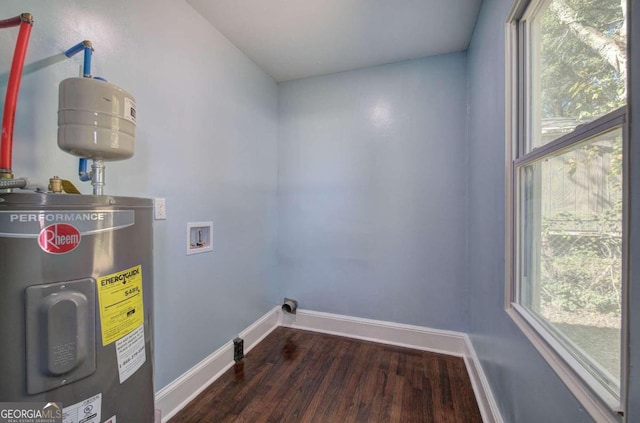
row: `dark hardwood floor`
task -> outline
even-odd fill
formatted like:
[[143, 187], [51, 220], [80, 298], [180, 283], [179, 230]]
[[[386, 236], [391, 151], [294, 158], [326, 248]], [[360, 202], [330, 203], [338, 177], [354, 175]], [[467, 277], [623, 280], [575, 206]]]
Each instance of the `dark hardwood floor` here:
[[294, 329], [279, 327], [194, 400], [169, 421], [170, 423], [221, 422], [404, 422], [449, 422], [472, 423], [482, 421], [465, 366], [461, 358]]

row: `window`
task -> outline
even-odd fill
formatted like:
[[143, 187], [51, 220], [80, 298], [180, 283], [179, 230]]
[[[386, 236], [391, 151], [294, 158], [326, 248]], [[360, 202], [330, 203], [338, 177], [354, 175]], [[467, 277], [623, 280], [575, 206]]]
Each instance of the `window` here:
[[619, 0], [535, 0], [518, 2], [508, 24], [508, 90], [511, 100], [507, 118], [508, 133], [507, 186], [507, 240], [508, 312], [591, 414], [599, 421], [616, 421], [624, 403], [624, 343], [626, 235], [625, 206], [627, 133], [626, 114], [627, 84], [626, 2]]

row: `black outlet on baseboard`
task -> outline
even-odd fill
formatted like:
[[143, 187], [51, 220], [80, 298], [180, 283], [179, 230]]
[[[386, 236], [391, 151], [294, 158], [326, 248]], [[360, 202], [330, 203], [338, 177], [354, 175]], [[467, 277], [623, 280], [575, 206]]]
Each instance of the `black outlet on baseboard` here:
[[234, 348], [234, 361], [237, 362], [241, 361], [244, 357], [244, 341], [243, 339], [238, 337], [233, 340]]

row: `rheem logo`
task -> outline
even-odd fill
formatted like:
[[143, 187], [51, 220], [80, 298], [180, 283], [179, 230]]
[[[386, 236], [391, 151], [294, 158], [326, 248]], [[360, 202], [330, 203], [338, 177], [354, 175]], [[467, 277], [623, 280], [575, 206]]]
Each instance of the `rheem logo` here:
[[51, 254], [65, 254], [75, 249], [80, 244], [81, 236], [78, 230], [72, 225], [61, 223], [56, 224], [45, 227], [40, 233], [38, 239], [38, 243], [42, 250]]

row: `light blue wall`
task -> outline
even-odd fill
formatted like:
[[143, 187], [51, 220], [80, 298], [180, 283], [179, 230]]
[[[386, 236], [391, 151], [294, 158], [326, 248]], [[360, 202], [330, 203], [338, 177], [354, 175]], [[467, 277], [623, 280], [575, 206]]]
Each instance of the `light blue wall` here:
[[469, 69], [469, 194], [469, 290], [470, 336], [501, 409], [505, 422], [529, 423], [550, 422], [581, 423], [593, 421], [504, 311], [505, 271], [505, 91], [505, 23], [514, 0], [484, 0], [481, 12], [468, 53]]
[[[36, 16], [16, 118], [14, 171], [43, 184], [54, 174], [75, 181], [77, 160], [56, 147], [57, 87], [60, 80], [78, 74], [82, 57], [60, 60], [59, 53], [84, 38], [95, 42], [94, 72], [131, 91], [138, 99], [137, 155], [129, 161], [107, 164], [107, 194], [167, 198], [168, 220], [155, 222], [156, 387], [161, 388], [233, 337], [286, 295], [299, 299], [303, 308], [469, 332], [507, 422], [588, 422], [587, 415], [504, 312], [504, 23], [513, 0], [485, 0], [468, 55], [461, 53], [276, 84], [182, 1], [6, 0], [0, 3], [0, 18], [28, 10]], [[184, 244], [186, 221], [214, 221], [214, 253], [186, 257]], [[16, 30], [1, 30], [0, 35], [0, 96], [3, 100]], [[638, 303], [637, 272], [632, 275], [631, 308], [633, 328], [639, 324]], [[638, 129], [633, 128], [632, 179], [639, 186]], [[638, 368], [632, 367], [630, 396], [637, 405], [640, 391]], [[632, 245], [640, 236], [634, 223], [639, 206], [632, 196]], [[636, 363], [640, 343], [631, 332], [631, 357]], [[639, 57], [634, 57], [633, 81], [638, 81]], [[640, 22], [639, 7], [633, 7], [635, 21]], [[634, 83], [632, 93], [637, 100], [639, 83]], [[634, 121], [640, 121], [636, 107]]]
[[636, 194], [640, 193], [640, 54], [636, 53], [640, 51], [640, 2], [631, 0], [629, 12], [631, 33], [629, 47], [631, 64], [630, 81], [630, 127], [630, 164], [629, 168], [630, 176], [630, 214], [629, 218], [630, 226], [630, 252], [629, 256], [630, 272], [629, 283], [630, 287], [629, 298], [629, 325], [628, 329], [629, 341], [629, 358], [630, 366], [627, 421], [632, 422], [640, 421], [640, 197]]
[[298, 299], [302, 308], [444, 329], [467, 330], [466, 275], [467, 163], [466, 134], [466, 54], [457, 53], [279, 84], [279, 279], [276, 292]]
[[[0, 17], [10, 17], [25, 11], [33, 13], [36, 20], [26, 60], [28, 73], [23, 78], [16, 121], [14, 163], [15, 174], [45, 184], [53, 174], [76, 181], [77, 159], [59, 150], [56, 143], [58, 83], [65, 78], [78, 75], [82, 55], [33, 71], [32, 64], [55, 56], [85, 38], [94, 41], [93, 72], [130, 91], [136, 97], [138, 109], [136, 155], [128, 161], [107, 163], [107, 194], [166, 198], [168, 220], [154, 222], [155, 250], [155, 363], [157, 389], [164, 386], [231, 339], [274, 305], [267, 302], [269, 284], [275, 261], [277, 213], [277, 84], [183, 1], [162, 0], [110, 1], [87, 0], [25, 1], [0, 1]], [[186, 257], [186, 223], [190, 221], [214, 221], [214, 252]], [[6, 79], [17, 32], [15, 28], [0, 31], [0, 94], [4, 105]], [[92, 188], [84, 183], [82, 191], [89, 194]]]

